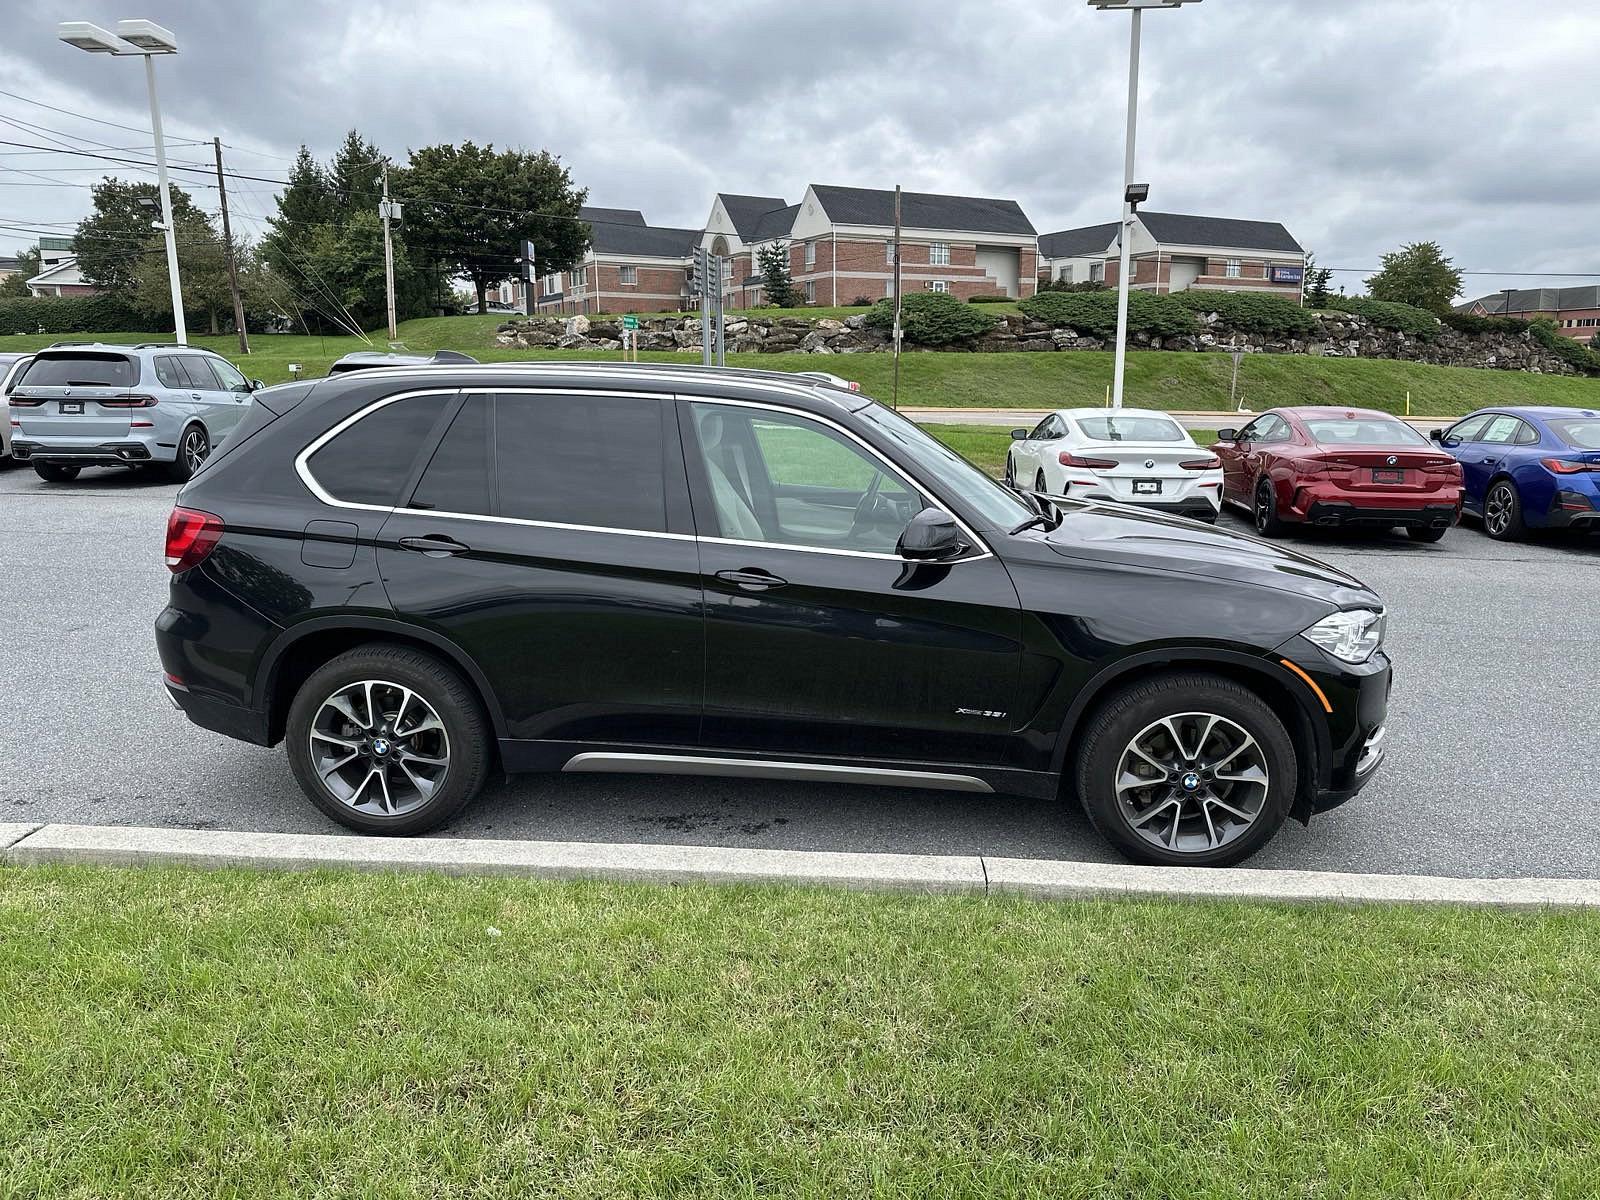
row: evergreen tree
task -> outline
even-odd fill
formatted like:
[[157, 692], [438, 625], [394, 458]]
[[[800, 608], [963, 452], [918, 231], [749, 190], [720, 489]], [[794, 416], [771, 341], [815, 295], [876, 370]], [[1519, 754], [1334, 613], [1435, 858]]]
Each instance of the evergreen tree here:
[[762, 279], [762, 288], [766, 303], [781, 308], [795, 307], [798, 302], [798, 291], [793, 282], [790, 266], [788, 245], [783, 242], [775, 242], [758, 248], [756, 255], [758, 272]]
[[1331, 269], [1317, 267], [1314, 255], [1308, 253], [1304, 269], [1304, 290], [1305, 304], [1312, 308], [1321, 308], [1327, 305], [1331, 296], [1331, 288], [1333, 273]]

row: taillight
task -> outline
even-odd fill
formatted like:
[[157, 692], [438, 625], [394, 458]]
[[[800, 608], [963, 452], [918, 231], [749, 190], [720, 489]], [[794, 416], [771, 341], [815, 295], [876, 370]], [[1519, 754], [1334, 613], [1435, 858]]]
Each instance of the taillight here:
[[1183, 469], [1193, 471], [1207, 471], [1221, 468], [1221, 460], [1213, 455], [1212, 457], [1183, 461], [1178, 464]]
[[1291, 468], [1297, 476], [1309, 478], [1329, 478], [1337, 471], [1345, 469], [1345, 465], [1333, 460], [1318, 458], [1297, 458], [1290, 461]]
[[145, 395], [128, 395], [123, 397], [97, 400], [100, 407], [121, 409], [128, 408], [146, 408], [155, 407], [158, 402], [156, 397]]
[[1109, 470], [1117, 468], [1120, 464], [1115, 460], [1081, 457], [1064, 450], [1059, 455], [1058, 461], [1064, 466], [1092, 470]]
[[1564, 475], [1600, 471], [1600, 463], [1596, 463], [1550, 458], [1540, 460], [1543, 466], [1555, 473]]
[[209, 556], [224, 532], [224, 524], [220, 517], [198, 510], [176, 507], [170, 515], [167, 525], [165, 559], [168, 569], [174, 573], [181, 573], [199, 564]]
[[41, 406], [44, 402], [42, 398], [37, 398], [22, 394], [13, 393], [8, 399], [8, 403], [12, 407], [28, 408]]

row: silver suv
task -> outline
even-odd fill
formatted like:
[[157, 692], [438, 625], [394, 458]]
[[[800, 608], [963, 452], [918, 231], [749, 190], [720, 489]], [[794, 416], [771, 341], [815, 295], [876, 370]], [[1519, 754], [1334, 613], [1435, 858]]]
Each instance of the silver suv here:
[[59, 343], [37, 353], [9, 394], [12, 452], [18, 462], [31, 462], [42, 479], [55, 483], [73, 480], [84, 465], [163, 466], [173, 479], [186, 482], [249, 410], [260, 381], [250, 381], [223, 357], [204, 349], [152, 342], [129, 346], [97, 343]]

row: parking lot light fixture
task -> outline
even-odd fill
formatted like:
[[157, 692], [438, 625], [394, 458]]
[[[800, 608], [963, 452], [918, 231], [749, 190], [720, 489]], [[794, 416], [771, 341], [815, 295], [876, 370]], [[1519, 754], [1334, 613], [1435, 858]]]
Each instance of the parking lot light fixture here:
[[1123, 212], [1119, 237], [1118, 319], [1111, 406], [1118, 409], [1123, 406], [1131, 257], [1131, 231], [1136, 204], [1132, 196], [1135, 153], [1139, 62], [1142, 14], [1145, 9], [1172, 9], [1201, 0], [1088, 0], [1090, 6], [1103, 11], [1125, 11], [1131, 13], [1131, 23], [1125, 159]]
[[186, 345], [187, 341], [166, 155], [154, 66], [154, 57], [177, 53], [177, 42], [171, 31], [147, 19], [120, 20], [115, 33], [89, 22], [63, 22], [58, 27], [58, 40], [91, 53], [102, 53], [117, 56], [140, 56], [144, 59], [160, 194], [162, 219], [177, 344]]

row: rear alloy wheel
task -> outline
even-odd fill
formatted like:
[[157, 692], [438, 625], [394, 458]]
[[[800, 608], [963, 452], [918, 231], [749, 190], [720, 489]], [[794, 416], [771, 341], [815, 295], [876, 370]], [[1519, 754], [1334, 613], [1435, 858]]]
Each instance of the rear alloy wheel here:
[[56, 483], [70, 482], [76, 479], [81, 471], [81, 467], [73, 466], [67, 466], [45, 462], [34, 462], [34, 469], [39, 478], [47, 482]]
[[1036, 474], [1034, 490], [1037, 493], [1042, 495], [1046, 493], [1047, 487], [1047, 480], [1044, 472], [1041, 468]]
[[1274, 538], [1284, 535], [1287, 531], [1286, 523], [1278, 516], [1277, 502], [1275, 489], [1269, 480], [1264, 478], [1257, 483], [1253, 503], [1253, 517], [1256, 530], [1261, 537]]
[[1526, 530], [1519, 494], [1514, 484], [1508, 479], [1500, 479], [1491, 486], [1485, 500], [1483, 514], [1484, 531], [1495, 540], [1516, 540], [1524, 537]]
[[375, 645], [342, 654], [312, 674], [294, 698], [287, 721], [286, 742], [292, 768], [303, 791], [328, 817], [365, 833], [412, 834], [433, 830], [450, 819], [480, 791], [489, 770], [491, 732], [474, 692], [454, 670], [430, 655], [404, 647]]
[[209, 438], [204, 428], [198, 425], [191, 425], [185, 429], [179, 443], [176, 457], [169, 469], [170, 478], [180, 483], [190, 481], [210, 454]]
[[1015, 460], [1009, 453], [1006, 459], [1004, 474], [1004, 483], [1009, 487], [1016, 487], [1015, 470]]
[[1295, 792], [1298, 769], [1294, 747], [1282, 722], [1259, 696], [1234, 681], [1204, 674], [1171, 675], [1132, 688], [1113, 699], [1090, 722], [1077, 763], [1077, 788], [1092, 823], [1127, 857], [1140, 863], [1218, 866], [1240, 862], [1264, 846], [1286, 819]]

